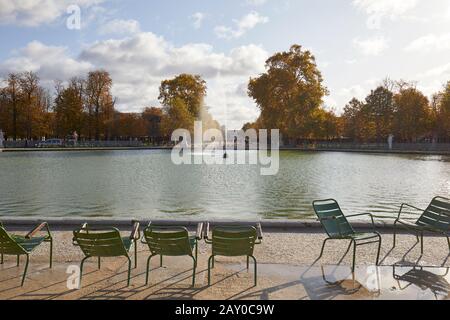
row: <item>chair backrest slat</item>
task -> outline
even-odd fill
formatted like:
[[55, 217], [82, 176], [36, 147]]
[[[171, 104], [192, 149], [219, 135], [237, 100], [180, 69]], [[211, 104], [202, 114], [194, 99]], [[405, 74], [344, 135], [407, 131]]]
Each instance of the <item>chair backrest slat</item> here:
[[15, 241], [1, 225], [0, 228], [0, 252], [1, 254], [10, 255], [17, 255], [26, 254], [26, 250]]
[[144, 230], [144, 236], [152, 255], [175, 256], [192, 255], [192, 248], [190, 243], [189, 234], [187, 229], [183, 227], [164, 227], [151, 225]]
[[423, 226], [427, 226], [443, 231], [449, 231], [450, 227], [450, 200], [442, 197], [437, 197], [432, 200], [430, 204], [417, 221], [416, 224]]
[[212, 255], [231, 256], [240, 256], [253, 255], [255, 243], [257, 239], [257, 231], [253, 226], [243, 227], [214, 227], [212, 231]]
[[328, 235], [332, 238], [346, 236], [354, 233], [354, 231], [340, 208], [340, 207], [336, 200], [329, 199], [327, 200], [318, 200], [313, 202], [313, 208], [321, 223]]
[[80, 247], [83, 252], [86, 256], [95, 257], [111, 257], [127, 255], [127, 251], [126, 250], [119, 231], [115, 228], [107, 230], [101, 230], [83, 229], [84, 228], [74, 231], [74, 240]]

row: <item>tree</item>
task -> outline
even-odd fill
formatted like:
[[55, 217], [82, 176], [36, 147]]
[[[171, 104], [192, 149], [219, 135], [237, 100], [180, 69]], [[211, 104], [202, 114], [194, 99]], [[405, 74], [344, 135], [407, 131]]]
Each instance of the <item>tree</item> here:
[[55, 88], [56, 96], [54, 104], [56, 124], [56, 132], [59, 137], [64, 137], [75, 132], [81, 133], [83, 128], [83, 124], [85, 117], [83, 112], [84, 106], [84, 101], [83, 97], [85, 80], [78, 78], [72, 78], [69, 83], [68, 87], [64, 88], [61, 82], [57, 82]]
[[20, 74], [19, 78], [19, 82], [23, 96], [23, 101], [25, 121], [26, 135], [27, 139], [32, 139], [33, 135], [33, 127], [35, 123], [41, 120], [42, 113], [41, 105], [38, 96], [39, 81], [39, 77], [35, 73], [30, 71]]
[[8, 79], [7, 81], [8, 85], [6, 91], [6, 93], [11, 104], [12, 114], [12, 123], [13, 137], [14, 141], [17, 140], [18, 130], [18, 115], [19, 111], [18, 108], [19, 108], [18, 104], [19, 97], [18, 99], [19, 93], [19, 77], [17, 74], [11, 73], [8, 75]]
[[99, 141], [102, 131], [105, 138], [109, 138], [111, 131], [112, 124], [114, 116], [114, 110], [115, 100], [112, 96], [111, 92], [112, 84], [112, 80], [108, 72], [100, 70], [89, 72], [86, 84], [86, 103], [88, 114], [88, 134], [90, 139], [93, 131], [94, 131], [95, 139]]
[[144, 121], [148, 137], [153, 141], [151, 142], [159, 141], [164, 135], [161, 129], [161, 124], [163, 120], [163, 109], [155, 107], [151, 107], [149, 108], [145, 108], [141, 115]]
[[438, 101], [437, 112], [436, 126], [439, 133], [439, 138], [445, 141], [450, 141], [450, 80], [444, 87], [443, 91], [439, 93], [439, 97]]
[[312, 134], [311, 138], [331, 140], [330, 139], [338, 138], [340, 134], [340, 130], [339, 120], [337, 116], [335, 115], [334, 111], [327, 111], [322, 108], [318, 108], [314, 110], [310, 121], [309, 122], [310, 127], [311, 125], [311, 130]]
[[199, 118], [202, 109], [204, 97], [206, 96], [206, 89], [207, 91], [206, 82], [198, 75], [182, 74], [170, 80], [165, 80], [161, 82], [159, 99], [164, 107], [172, 106], [178, 100], [180, 100], [184, 103], [192, 117]]
[[113, 135], [117, 138], [122, 139], [128, 139], [134, 137], [134, 138], [143, 137], [146, 135], [146, 131], [145, 122], [141, 115], [137, 113], [125, 113], [115, 112], [113, 131]]
[[366, 98], [365, 108], [370, 120], [369, 121], [373, 123], [375, 127], [376, 134], [376, 138], [377, 142], [380, 142], [386, 138], [392, 133], [392, 125], [393, 121], [394, 109], [393, 92], [383, 86], [379, 86], [379, 87], [372, 91]]
[[372, 122], [369, 111], [365, 104], [361, 101], [355, 98], [354, 98], [345, 106], [343, 115], [344, 129], [344, 135], [354, 141], [367, 141], [373, 139], [376, 131], [374, 122]]
[[307, 50], [298, 45], [293, 45], [288, 52], [277, 53], [266, 61], [266, 67], [267, 71], [258, 77], [250, 79], [248, 87], [248, 95], [254, 99], [261, 111], [260, 119], [263, 125], [267, 128], [275, 128], [279, 129], [285, 138], [294, 138], [307, 137], [311, 135], [311, 128], [307, 126], [307, 122], [313, 117], [314, 111], [321, 107], [323, 97], [328, 93], [323, 84], [322, 76], [317, 67], [314, 56]]
[[162, 125], [162, 130], [165, 136], [171, 136], [172, 132], [178, 129], [184, 129], [188, 130], [192, 132], [195, 120], [184, 100], [179, 98], [174, 99], [176, 100], [171, 101], [171, 105], [164, 107], [164, 111], [167, 116], [163, 118]]
[[401, 140], [405, 141], [416, 142], [419, 137], [428, 133], [430, 128], [430, 109], [428, 100], [420, 91], [413, 87], [405, 87], [398, 92], [394, 97], [395, 108], [394, 121], [394, 134]]

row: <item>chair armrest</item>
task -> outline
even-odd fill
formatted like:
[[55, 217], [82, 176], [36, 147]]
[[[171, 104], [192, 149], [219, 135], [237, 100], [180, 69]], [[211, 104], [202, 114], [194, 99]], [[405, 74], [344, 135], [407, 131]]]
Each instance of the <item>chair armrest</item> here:
[[212, 242], [209, 238], [209, 232], [210, 226], [209, 222], [206, 222], [206, 225], [204, 235], [204, 239], [206, 243], [211, 244]]
[[262, 223], [257, 223], [256, 228], [258, 241], [257, 244], [258, 244], [262, 243], [263, 235], [261, 224]]
[[400, 218], [404, 208], [407, 207], [414, 209], [418, 211], [421, 211], [423, 213], [425, 210], [411, 205], [406, 203], [402, 203], [402, 204], [399, 210], [397, 220], [401, 219]]
[[[79, 230], [81, 231], [79, 232], [84, 232], [88, 233], [88, 223], [84, 223]], [[79, 246], [79, 245], [76, 240], [74, 236], [72, 239], [72, 244], [75, 246]]]
[[47, 222], [42, 222], [41, 224], [37, 226], [25, 236], [25, 238], [30, 239], [36, 235], [39, 232], [43, 229], [46, 228], [47, 234], [47, 238], [50, 239], [52, 238], [51, 235], [48, 224]]
[[201, 240], [202, 239], [204, 235], [203, 236], [203, 231], [204, 223], [202, 222], [200, 223], [198, 223], [196, 233], [196, 238], [197, 240]]
[[130, 239], [132, 240], [136, 240], [140, 239], [140, 222], [136, 220], [134, 220], [132, 221], [133, 225], [133, 228], [130, 235]]
[[141, 242], [141, 243], [146, 244], [148, 244], [147, 240], [146, 242], [145, 234], [145, 230], [151, 226], [152, 222], [150, 220], [146, 228], [144, 228], [144, 233], [143, 233], [141, 238], [140, 236]]
[[371, 213], [361, 213], [363, 214], [358, 214], [350, 215], [346, 216], [346, 218], [350, 218], [364, 216], [369, 216], [371, 220], [372, 226], [373, 231], [375, 232], [375, 224], [373, 216]]

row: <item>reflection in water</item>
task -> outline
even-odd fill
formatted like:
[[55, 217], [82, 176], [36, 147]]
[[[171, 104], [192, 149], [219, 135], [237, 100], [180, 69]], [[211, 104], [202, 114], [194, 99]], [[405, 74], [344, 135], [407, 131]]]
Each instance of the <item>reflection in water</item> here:
[[217, 166], [195, 165], [176, 166], [171, 163], [169, 151], [112, 151], [108, 152], [54, 152], [0, 153], [0, 215], [41, 216], [111, 216], [157, 218], [181, 218], [185, 216], [204, 218], [256, 219], [263, 218], [301, 218], [313, 216], [311, 202], [315, 199], [335, 197], [342, 205], [344, 212], [351, 213], [371, 212], [384, 217], [394, 217], [402, 201], [425, 207], [435, 195], [449, 196], [450, 192], [450, 158], [442, 156], [423, 156], [341, 153], [307, 153], [288, 151], [280, 153], [280, 170], [277, 176], [261, 176], [259, 166], [243, 165]]

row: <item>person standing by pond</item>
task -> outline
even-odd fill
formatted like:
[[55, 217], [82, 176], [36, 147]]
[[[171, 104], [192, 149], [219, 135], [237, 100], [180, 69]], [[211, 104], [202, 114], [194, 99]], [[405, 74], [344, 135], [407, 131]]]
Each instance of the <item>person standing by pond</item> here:
[[2, 130], [0, 128], [0, 149], [4, 148], [4, 143], [3, 145], [4, 138], [4, 134]]
[[394, 136], [393, 134], [390, 134], [388, 138], [388, 144], [389, 150], [392, 150], [393, 146], [393, 142]]

